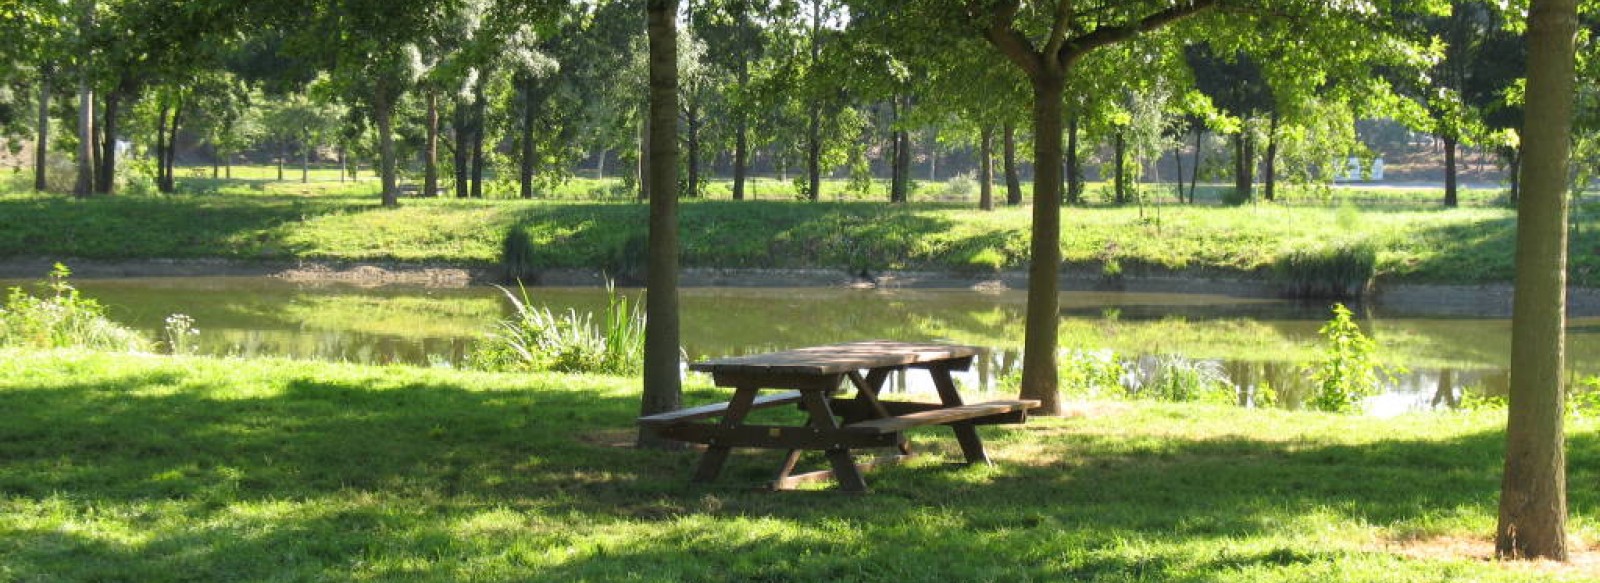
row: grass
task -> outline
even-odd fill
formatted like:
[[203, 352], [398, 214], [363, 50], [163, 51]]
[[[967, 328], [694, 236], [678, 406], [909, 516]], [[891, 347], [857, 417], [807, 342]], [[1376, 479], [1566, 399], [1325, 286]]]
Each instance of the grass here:
[[[984, 429], [995, 467], [947, 468], [957, 448], [941, 431], [916, 435], [920, 448], [935, 455], [868, 475], [874, 493], [856, 498], [822, 490], [775, 494], [749, 490], [777, 464], [778, 455], [740, 452], [719, 484], [700, 488], [685, 483], [695, 454], [644, 452], [614, 445], [628, 440], [637, 406], [637, 381], [618, 377], [535, 374], [506, 375], [398, 367], [84, 353], [0, 351], [0, 527], [0, 580], [751, 581], [1187, 580], [1192, 581], [1596, 581], [1595, 571], [1507, 567], [1458, 552], [1428, 551], [1455, 540], [1481, 556], [1489, 551], [1500, 467], [1500, 415], [1492, 412], [1415, 415], [1388, 420], [1215, 406], [1142, 403], [1087, 407], [1087, 416]], [[1600, 423], [1578, 418], [1568, 426], [1570, 483], [1591, 484], [1600, 478]], [[1595, 541], [1600, 491], [1571, 489], [1573, 539]], [[702, 403], [727, 396], [693, 379], [689, 400]]]
[[[243, 260], [330, 260], [441, 263], [488, 267], [498, 263], [505, 234], [514, 227], [525, 230], [533, 246], [533, 267], [623, 270], [645, 231], [647, 208], [627, 197], [591, 200], [499, 200], [407, 199], [398, 210], [378, 207], [372, 180], [352, 183], [190, 179], [187, 193], [169, 197], [118, 197], [81, 201], [55, 196], [0, 194], [0, 256], [80, 257], [101, 259], [218, 257]], [[1068, 267], [1096, 274], [1113, 262], [1129, 275], [1174, 270], [1261, 278], [1293, 251], [1336, 239], [1374, 250], [1378, 282], [1502, 283], [1511, 279], [1514, 211], [1486, 206], [1448, 210], [1391, 204], [1370, 207], [1273, 205], [1201, 206], [1092, 207], [1063, 209], [1062, 250]], [[817, 204], [778, 201], [686, 200], [681, 211], [683, 262], [686, 267], [835, 269], [843, 271], [925, 269], [979, 274], [1025, 267], [1032, 224], [1028, 208], [1005, 208], [982, 214], [965, 203], [924, 202], [908, 205], [842, 201]], [[1578, 205], [1572, 242], [1572, 282], [1596, 286], [1600, 272], [1600, 209]], [[590, 190], [608, 188], [590, 179]]]

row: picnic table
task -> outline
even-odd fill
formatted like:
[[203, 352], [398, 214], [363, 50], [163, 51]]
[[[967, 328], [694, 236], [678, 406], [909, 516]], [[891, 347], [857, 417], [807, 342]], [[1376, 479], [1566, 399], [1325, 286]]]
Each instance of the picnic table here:
[[[899, 453], [874, 463], [897, 462], [913, 454], [904, 432], [915, 427], [942, 425], [952, 428], [967, 463], [990, 463], [976, 429], [978, 425], [1025, 422], [1028, 410], [1039, 406], [1037, 400], [999, 400], [965, 405], [950, 373], [967, 370], [981, 348], [941, 343], [919, 343], [873, 340], [819, 346], [755, 355], [715, 359], [691, 364], [689, 369], [712, 374], [715, 385], [735, 389], [730, 401], [640, 417], [637, 423], [665, 438], [706, 445], [693, 476], [695, 483], [715, 480], [734, 447], [788, 450], [771, 488], [784, 490], [806, 481], [834, 478], [845, 492], [866, 492], [862, 471], [874, 464], [857, 462], [851, 450], [862, 448], [895, 448]], [[881, 391], [891, 372], [920, 368], [930, 373], [940, 401], [936, 403], [879, 399]], [[794, 404], [807, 413], [804, 425], [747, 424], [746, 418], [753, 410]], [[832, 470], [793, 474], [802, 451], [824, 450]], [[855, 391], [847, 396], [842, 386], [847, 379]]]

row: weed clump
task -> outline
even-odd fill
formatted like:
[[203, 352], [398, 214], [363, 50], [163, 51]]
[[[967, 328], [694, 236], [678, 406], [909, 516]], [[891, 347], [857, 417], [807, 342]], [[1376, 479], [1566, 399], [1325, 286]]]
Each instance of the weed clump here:
[[1376, 273], [1376, 249], [1370, 244], [1345, 241], [1306, 247], [1298, 247], [1280, 255], [1274, 262], [1272, 268], [1286, 295], [1293, 298], [1312, 299], [1346, 299], [1359, 298]]
[[1354, 321], [1352, 313], [1343, 305], [1335, 303], [1332, 307], [1334, 317], [1318, 330], [1325, 340], [1324, 355], [1308, 369], [1316, 391], [1309, 402], [1313, 409], [1332, 412], [1348, 412], [1354, 409], [1361, 399], [1377, 393], [1380, 387], [1380, 378], [1388, 373], [1376, 361], [1377, 344], [1364, 334]]
[[607, 308], [597, 323], [592, 313], [579, 314], [571, 309], [559, 314], [533, 304], [525, 288], [519, 286], [520, 295], [501, 287], [514, 310], [512, 317], [501, 322], [493, 332], [488, 333], [468, 359], [472, 367], [484, 370], [508, 372], [544, 371], [583, 373], [630, 374], [639, 372], [642, 368], [645, 318], [639, 304], [634, 303], [607, 283]]
[[105, 308], [93, 299], [85, 298], [68, 282], [71, 272], [65, 265], [57, 263], [46, 281], [41, 286], [47, 293], [41, 296], [31, 295], [19, 287], [12, 287], [0, 312], [0, 347], [16, 347], [41, 349], [72, 348], [136, 352], [150, 350], [151, 342], [137, 331], [112, 321], [107, 317]]
[[537, 282], [538, 272], [534, 259], [536, 251], [530, 236], [526, 230], [514, 225], [508, 232], [503, 241], [501, 259], [502, 276], [503, 282], [508, 283]]

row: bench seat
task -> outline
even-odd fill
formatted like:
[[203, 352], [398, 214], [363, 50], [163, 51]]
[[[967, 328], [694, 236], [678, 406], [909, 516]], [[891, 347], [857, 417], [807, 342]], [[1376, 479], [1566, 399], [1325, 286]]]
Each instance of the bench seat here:
[[[639, 425], [649, 427], [672, 425], [722, 416], [726, 414], [730, 406], [730, 402], [721, 402], [641, 417], [636, 420]], [[803, 397], [800, 391], [787, 391], [755, 398], [752, 403], [752, 410], [767, 408], [799, 403]]]
[[845, 430], [883, 434], [894, 433], [921, 426], [949, 424], [989, 417], [1016, 413], [1020, 415], [1014, 422], [1020, 423], [1025, 420], [1026, 411], [1038, 407], [1040, 402], [1036, 400], [999, 400], [980, 403], [908, 413], [889, 417], [862, 421], [846, 425]]

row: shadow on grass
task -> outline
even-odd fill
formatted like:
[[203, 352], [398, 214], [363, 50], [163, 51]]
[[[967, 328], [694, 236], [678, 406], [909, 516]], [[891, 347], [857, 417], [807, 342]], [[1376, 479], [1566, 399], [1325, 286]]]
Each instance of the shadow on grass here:
[[[0, 502], [9, 508], [0, 535], [12, 572], [26, 580], [72, 564], [68, 579], [169, 580], [350, 578], [353, 569], [378, 579], [575, 580], [946, 580], [1120, 577], [1185, 580], [1252, 567], [1285, 568], [1340, 560], [1339, 551], [1294, 547], [1282, 533], [1325, 526], [1412, 523], [1460, 509], [1492, 507], [1497, 496], [1501, 449], [1497, 432], [1433, 441], [1383, 441], [1362, 446], [1225, 437], [1197, 439], [1077, 431], [1071, 421], [1041, 420], [1025, 428], [986, 428], [996, 467], [944, 468], [957, 455], [946, 430], [918, 433], [914, 438], [932, 456], [867, 475], [874, 493], [859, 498], [832, 492], [761, 493], [747, 488], [777, 467], [777, 452], [738, 452], [718, 485], [692, 487], [685, 480], [697, 454], [648, 452], [604, 445], [595, 433], [627, 439], [636, 405], [634, 398], [530, 386], [486, 391], [449, 382], [327, 381], [301, 375], [266, 397], [217, 393], [178, 370], [163, 368], [98, 381], [0, 392], [8, 422], [0, 431]], [[1571, 482], [1595, 482], [1600, 436], [1581, 432], [1570, 437]], [[1573, 512], [1592, 515], [1597, 501], [1592, 489], [1572, 490]], [[720, 394], [705, 390], [692, 395], [701, 402]]]

